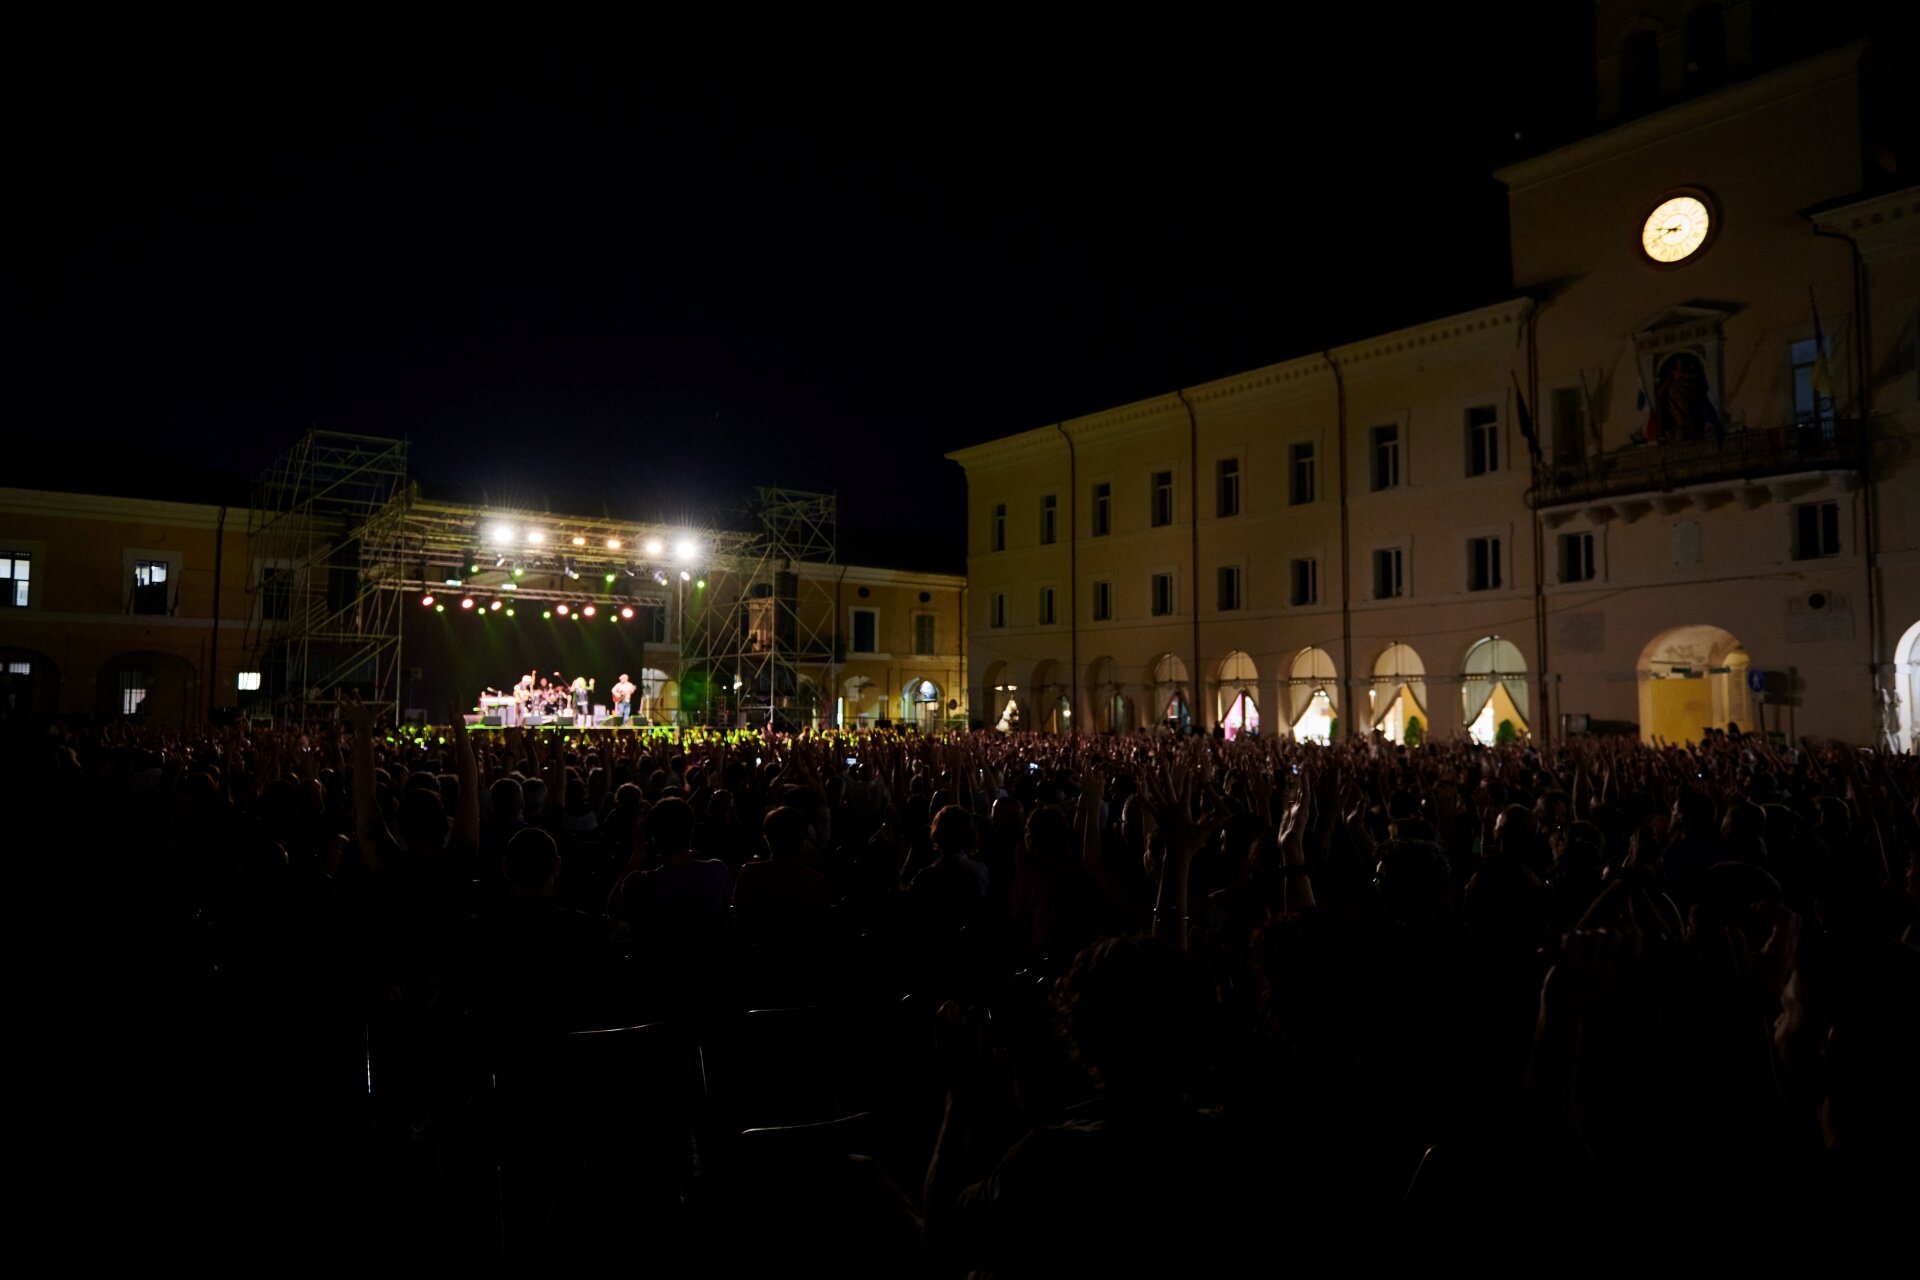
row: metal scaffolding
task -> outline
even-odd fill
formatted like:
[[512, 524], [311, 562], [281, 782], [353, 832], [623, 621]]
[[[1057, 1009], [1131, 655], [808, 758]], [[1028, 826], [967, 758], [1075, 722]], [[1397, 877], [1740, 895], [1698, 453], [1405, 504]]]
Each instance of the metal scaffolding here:
[[249, 516], [249, 612], [245, 645], [261, 678], [261, 698], [276, 719], [300, 721], [331, 716], [342, 694], [350, 690], [374, 705], [394, 705], [401, 645], [400, 597], [392, 588], [393, 570], [403, 563], [408, 501], [406, 445], [403, 441], [314, 430], [300, 439], [256, 480]]
[[249, 520], [250, 555], [248, 649], [262, 677], [261, 701], [280, 720], [329, 718], [349, 690], [399, 720], [402, 607], [506, 613], [528, 606], [551, 616], [611, 617], [638, 627], [648, 665], [668, 668], [677, 690], [642, 690], [654, 710], [682, 723], [799, 727], [819, 723], [832, 698], [842, 652], [838, 630], [837, 499], [831, 495], [761, 487], [738, 521], [745, 528], [700, 527], [425, 500], [407, 479], [406, 445], [396, 440], [313, 431], [258, 479]]
[[683, 612], [680, 696], [682, 711], [697, 722], [793, 730], [821, 723], [821, 712], [832, 703], [836, 670], [842, 658], [837, 622], [837, 496], [760, 486], [747, 512], [758, 527], [735, 555], [713, 565], [692, 610]]

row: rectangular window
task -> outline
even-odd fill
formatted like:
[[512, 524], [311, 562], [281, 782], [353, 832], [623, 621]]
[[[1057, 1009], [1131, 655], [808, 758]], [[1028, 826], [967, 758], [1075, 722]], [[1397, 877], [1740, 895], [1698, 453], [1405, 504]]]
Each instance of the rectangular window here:
[[1372, 427], [1369, 434], [1371, 459], [1371, 489], [1376, 492], [1396, 487], [1400, 484], [1401, 464], [1399, 431], [1397, 423]]
[[1404, 571], [1403, 552], [1401, 548], [1389, 548], [1375, 551], [1373, 555], [1373, 594], [1376, 599], [1399, 598], [1404, 592]]
[[1216, 465], [1216, 514], [1220, 519], [1239, 515], [1241, 501], [1239, 460], [1235, 458], [1220, 459]]
[[1006, 550], [1006, 538], [1007, 504], [999, 503], [992, 507], [990, 526], [990, 549], [997, 552]]
[[1315, 558], [1294, 559], [1291, 563], [1289, 601], [1294, 606], [1314, 605], [1318, 602], [1318, 564]]
[[1560, 581], [1564, 583], [1588, 581], [1596, 578], [1594, 552], [1594, 535], [1590, 532], [1559, 535]]
[[1499, 589], [1503, 584], [1501, 539], [1492, 537], [1481, 537], [1468, 540], [1468, 589], [1473, 592]]
[[1095, 537], [1107, 536], [1111, 530], [1111, 484], [1106, 482], [1093, 484], [1090, 516], [1091, 520], [1091, 535]]
[[1111, 620], [1113, 616], [1111, 583], [1107, 581], [1094, 581], [1092, 585], [1092, 620], [1097, 621]]
[[1794, 509], [1795, 518], [1793, 555], [1797, 560], [1835, 556], [1841, 553], [1839, 506], [1837, 500], [1796, 505]]
[[128, 716], [139, 714], [148, 695], [148, 675], [144, 670], [122, 669], [120, 673], [119, 685], [121, 713]]
[[1550, 401], [1552, 460], [1557, 465], [1574, 465], [1585, 459], [1588, 426], [1585, 394], [1581, 387], [1568, 387], [1553, 390]]
[[6, 672], [11, 675], [30, 675], [32, 670], [31, 660], [9, 660], [6, 665]]
[[1157, 528], [1172, 524], [1174, 516], [1173, 472], [1169, 470], [1153, 472], [1151, 487], [1151, 524]]
[[1053, 625], [1056, 621], [1056, 595], [1054, 587], [1042, 587], [1039, 594], [1039, 621], [1041, 625]]
[[995, 592], [990, 595], [990, 610], [989, 625], [993, 628], [1004, 628], [1007, 624], [1006, 594], [999, 592]]
[[163, 561], [137, 560], [134, 565], [134, 578], [129, 611], [136, 614], [164, 615], [168, 613], [168, 564]]
[[1039, 542], [1043, 545], [1053, 545], [1057, 540], [1057, 496], [1052, 494], [1042, 496], [1040, 513]]
[[1316, 500], [1316, 469], [1315, 446], [1311, 441], [1290, 445], [1289, 503], [1296, 506], [1310, 504]]
[[1816, 425], [1832, 421], [1833, 407], [1830, 395], [1817, 393], [1814, 386], [1818, 347], [1812, 339], [1794, 342], [1791, 346], [1792, 378], [1795, 422], [1801, 425]]
[[0, 608], [14, 607], [23, 608], [28, 605], [30, 596], [31, 555], [25, 552], [11, 551], [0, 551]]
[[935, 617], [930, 614], [920, 614], [914, 616], [914, 652], [916, 656], [932, 656], [935, 652]]
[[1466, 438], [1466, 471], [1468, 476], [1479, 476], [1497, 472], [1499, 468], [1498, 412], [1494, 406], [1475, 406], [1464, 411], [1464, 423]]
[[1151, 612], [1156, 616], [1167, 616], [1173, 614], [1174, 608], [1173, 575], [1169, 573], [1153, 574], [1151, 590], [1152, 607]]
[[851, 613], [852, 631], [852, 651], [856, 653], [877, 653], [877, 611], [870, 609], [856, 609]]
[[1217, 607], [1219, 611], [1232, 611], [1242, 608], [1242, 574], [1239, 566], [1221, 566], [1217, 571]]
[[261, 687], [261, 673], [257, 671], [243, 671], [236, 674], [236, 690], [241, 691], [258, 691]]

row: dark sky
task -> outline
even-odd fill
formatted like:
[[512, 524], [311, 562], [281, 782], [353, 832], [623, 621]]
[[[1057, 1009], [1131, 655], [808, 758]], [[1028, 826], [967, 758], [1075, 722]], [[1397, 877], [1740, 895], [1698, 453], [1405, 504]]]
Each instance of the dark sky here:
[[280, 36], [239, 55], [233, 33], [129, 32], [117, 49], [59, 41], [16, 53], [11, 86], [4, 424], [23, 476], [57, 484], [103, 468], [165, 478], [171, 465], [251, 474], [308, 426], [409, 437], [419, 477], [498, 500], [644, 515], [692, 510], [761, 482], [839, 491], [844, 527], [959, 542], [963, 479], [944, 451], [1493, 299], [1507, 288], [1504, 203], [1487, 169], [1569, 123], [1588, 94], [1587, 22], [1579, 5], [1491, 4], [1464, 10], [1469, 29], [1397, 19], [1385, 5], [1252, 27], [1047, 32], [758, 31], [755, 45], [579, 31], [466, 43]]

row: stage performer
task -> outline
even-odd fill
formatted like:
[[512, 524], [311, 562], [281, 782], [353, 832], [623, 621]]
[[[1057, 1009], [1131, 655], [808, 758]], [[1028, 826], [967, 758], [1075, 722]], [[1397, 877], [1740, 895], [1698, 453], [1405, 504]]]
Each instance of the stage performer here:
[[589, 727], [591, 719], [591, 705], [587, 679], [583, 677], [576, 677], [572, 685], [574, 710], [574, 727]]
[[624, 719], [630, 715], [631, 701], [637, 687], [632, 683], [628, 674], [622, 673], [611, 690], [613, 701], [613, 714]]

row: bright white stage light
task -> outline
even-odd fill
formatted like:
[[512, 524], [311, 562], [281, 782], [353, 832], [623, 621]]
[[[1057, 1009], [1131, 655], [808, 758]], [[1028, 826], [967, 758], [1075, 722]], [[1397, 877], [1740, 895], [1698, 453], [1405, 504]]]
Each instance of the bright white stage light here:
[[527, 541], [532, 544], [539, 544], [544, 542], [545, 538], [544, 532], [539, 530], [529, 530], [527, 534]]
[[584, 547], [586, 544], [586, 538], [580, 535], [576, 535], [571, 538], [571, 545], [578, 547]]
[[513, 528], [505, 523], [499, 523], [492, 526], [490, 533], [493, 540], [498, 543], [503, 543], [511, 541], [513, 537]]
[[690, 539], [682, 539], [676, 545], [676, 554], [682, 563], [691, 562], [698, 553], [697, 543]]
[[623, 544], [621, 540], [617, 538], [608, 538], [605, 544], [607, 549], [616, 551], [621, 549]]
[[644, 551], [651, 556], [659, 556], [663, 551], [663, 544], [659, 538], [648, 538], [644, 544]]
[[683, 570], [680, 574], [680, 579], [683, 583], [691, 580], [691, 574], [688, 572]]

